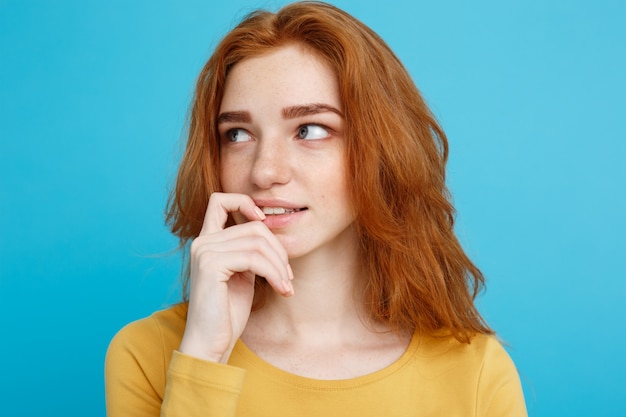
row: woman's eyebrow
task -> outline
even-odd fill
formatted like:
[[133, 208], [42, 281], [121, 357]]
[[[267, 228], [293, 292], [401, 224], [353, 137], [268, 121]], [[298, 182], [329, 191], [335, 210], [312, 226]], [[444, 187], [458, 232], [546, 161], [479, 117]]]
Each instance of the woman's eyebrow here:
[[217, 124], [226, 123], [230, 122], [231, 123], [251, 123], [251, 117], [249, 112], [245, 111], [234, 111], [230, 112], [224, 112], [220, 114], [217, 118]]
[[291, 119], [317, 114], [327, 112], [332, 112], [337, 114], [343, 118], [342, 112], [336, 108], [330, 105], [321, 103], [315, 103], [309, 104], [292, 106], [282, 109], [282, 117], [285, 119]]
[[[331, 112], [336, 114], [343, 118], [342, 112], [333, 106], [321, 103], [315, 103], [311, 104], [299, 105], [287, 107], [282, 110], [282, 117], [285, 119], [291, 119], [328, 112]], [[227, 111], [218, 115], [217, 120], [217, 124], [226, 123], [251, 123], [252, 119], [250, 113], [247, 111]]]

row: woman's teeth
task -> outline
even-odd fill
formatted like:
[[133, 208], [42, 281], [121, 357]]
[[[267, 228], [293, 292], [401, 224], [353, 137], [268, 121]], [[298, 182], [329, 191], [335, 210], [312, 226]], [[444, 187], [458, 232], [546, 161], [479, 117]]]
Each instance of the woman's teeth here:
[[277, 215], [294, 213], [295, 212], [300, 211], [300, 209], [289, 209], [281, 207], [263, 207], [262, 210], [264, 214], [269, 215]]

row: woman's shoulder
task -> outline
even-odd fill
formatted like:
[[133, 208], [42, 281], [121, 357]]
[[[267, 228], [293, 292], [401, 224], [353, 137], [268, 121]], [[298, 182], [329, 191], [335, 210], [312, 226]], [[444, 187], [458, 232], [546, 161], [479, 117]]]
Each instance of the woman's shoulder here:
[[463, 343], [450, 336], [439, 335], [416, 337], [416, 356], [419, 362], [426, 362], [438, 371], [446, 369], [454, 369], [461, 373], [478, 375], [487, 374], [506, 378], [506, 375], [517, 378], [517, 372], [514, 364], [501, 342], [495, 335], [487, 334], [475, 334], [468, 343]]
[[140, 352], [144, 354], [154, 354], [157, 350], [163, 353], [171, 355], [171, 352], [179, 346], [184, 330], [187, 311], [187, 303], [181, 303], [160, 311], [155, 312], [149, 316], [132, 322], [124, 326], [113, 338], [108, 349], [119, 349], [139, 354]]
[[463, 403], [472, 409], [483, 410], [476, 415], [495, 415], [526, 416], [523, 393], [516, 367], [502, 343], [495, 335], [477, 334], [472, 337], [469, 343], [462, 343], [452, 337], [431, 336], [418, 338], [418, 343], [412, 363], [414, 374], [422, 377], [434, 392], [450, 392], [456, 388], [455, 395], [459, 404]]
[[[158, 410], [159, 405], [164, 396], [167, 369], [174, 351], [178, 348], [184, 330], [187, 307], [184, 303], [156, 312], [145, 318], [129, 323], [116, 333], [111, 341], [107, 350], [105, 361], [105, 379], [107, 395], [107, 408], [113, 407], [117, 409], [137, 406], [133, 399], [144, 398], [151, 398], [154, 409]], [[141, 407], [150, 407], [142, 403]]]

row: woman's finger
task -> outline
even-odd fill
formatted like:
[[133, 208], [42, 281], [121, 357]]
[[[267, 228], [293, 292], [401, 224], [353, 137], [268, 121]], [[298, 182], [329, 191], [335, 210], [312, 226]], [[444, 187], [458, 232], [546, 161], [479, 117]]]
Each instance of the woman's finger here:
[[226, 254], [217, 254], [227, 259], [227, 264], [223, 265], [225, 269], [224, 273], [231, 277], [236, 273], [246, 272], [248, 271], [252, 272], [256, 275], [264, 277], [273, 289], [278, 293], [284, 296], [288, 296], [293, 295], [293, 288], [291, 283], [288, 278], [281, 277], [283, 276], [282, 268], [279, 268], [266, 257], [258, 252], [259, 251], [244, 251], [230, 252]]
[[257, 275], [264, 277], [273, 289], [282, 295], [290, 295], [294, 292], [291, 283], [292, 276], [288, 266], [284, 259], [287, 255], [276, 252], [265, 236], [246, 236], [234, 238], [218, 242], [212, 241], [206, 241], [207, 237], [198, 237], [194, 242], [193, 247], [194, 256], [198, 261], [198, 266], [201, 270], [207, 268], [220, 271], [221, 281], [227, 281], [233, 273], [250, 271]]
[[[285, 249], [274, 234], [268, 229], [266, 225], [259, 221], [250, 221], [250, 222], [232, 226], [225, 229], [219, 233], [214, 233], [210, 235], [203, 236], [199, 236], [196, 240], [211, 242], [218, 244], [227, 242], [234, 239], [249, 237], [262, 237], [266, 240], [266, 244], [272, 248], [282, 261], [286, 268], [288, 263], [288, 256]], [[218, 246], [215, 250], [219, 250]]]
[[243, 194], [227, 193], [216, 193], [211, 194], [200, 235], [201, 236], [217, 232], [224, 229], [229, 213], [239, 212], [249, 220], [262, 220], [266, 218], [261, 209], [257, 207], [252, 199], [248, 196]]

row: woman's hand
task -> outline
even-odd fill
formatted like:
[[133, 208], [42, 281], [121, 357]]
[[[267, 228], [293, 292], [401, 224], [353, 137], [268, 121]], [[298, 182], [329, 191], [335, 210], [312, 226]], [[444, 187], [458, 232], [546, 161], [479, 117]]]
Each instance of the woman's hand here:
[[[243, 332], [250, 315], [256, 275], [263, 276], [275, 291], [285, 296], [293, 295], [293, 288], [290, 282], [293, 276], [285, 250], [268, 228], [261, 221], [266, 217], [249, 196], [241, 194], [214, 193], [210, 198], [202, 229], [199, 236], [192, 242], [190, 254], [190, 290], [188, 316], [185, 330], [179, 350], [185, 354], [216, 362], [226, 363], [237, 340]], [[229, 213], [239, 212], [239, 217], [246, 217], [247, 221], [224, 229]]]

